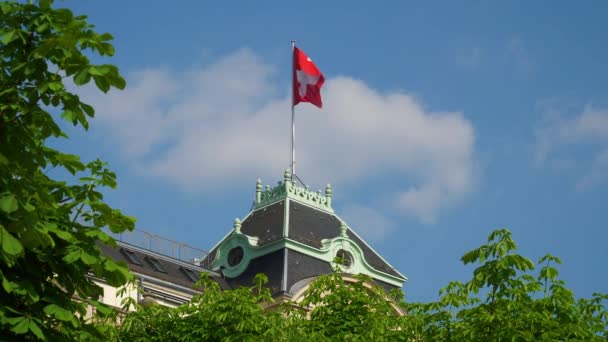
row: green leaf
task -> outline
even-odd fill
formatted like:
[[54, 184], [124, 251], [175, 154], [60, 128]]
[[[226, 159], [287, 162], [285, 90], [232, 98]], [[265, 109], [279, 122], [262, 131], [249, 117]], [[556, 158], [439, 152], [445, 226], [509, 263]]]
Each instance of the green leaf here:
[[124, 89], [126, 85], [126, 82], [124, 78], [117, 74], [115, 77], [112, 77], [112, 85], [116, 87], [118, 89]]
[[75, 124], [77, 121], [77, 113], [71, 110], [67, 109], [62, 112], [61, 117], [70, 122], [71, 122]]
[[48, 82], [48, 86], [51, 90], [55, 91], [58, 91], [62, 89], [63, 89], [63, 84], [60, 82], [50, 82], [49, 84]]
[[31, 249], [39, 247], [52, 247], [56, 246], [54, 240], [50, 237], [48, 233], [42, 224], [38, 224], [37, 227], [26, 229], [22, 234], [21, 240], [23, 244], [27, 247]]
[[91, 66], [89, 69], [89, 73], [94, 76], [102, 76], [108, 74], [111, 70], [111, 68], [107, 65], [101, 65], [97, 66]]
[[479, 249], [475, 249], [464, 254], [461, 258], [462, 262], [465, 264], [466, 264], [477, 261], [479, 257]]
[[47, 315], [51, 315], [58, 319], [58, 320], [65, 321], [71, 321], [75, 318], [74, 317], [72, 312], [63, 308], [58, 305], [54, 304], [51, 304], [46, 306], [43, 310]]
[[18, 202], [14, 194], [8, 193], [4, 193], [6, 194], [0, 195], [0, 210], [10, 214], [18, 209]]
[[104, 33], [100, 35], [99, 38], [100, 41], [106, 41], [113, 40], [114, 37], [109, 33]]
[[25, 325], [23, 325], [24, 321], [25, 321], [26, 321], [26, 317], [14, 317], [6, 320], [6, 321], [14, 327], [11, 330], [19, 334], [23, 334], [24, 333], [28, 330], [27, 323], [28, 322], [25, 322]]
[[42, 340], [46, 339], [42, 331], [36, 322], [32, 319], [28, 327], [31, 332], [37, 337]]
[[110, 88], [110, 84], [107, 78], [103, 76], [93, 76], [94, 81], [97, 86], [102, 92], [106, 93], [108, 92]]
[[60, 165], [67, 169], [70, 173], [75, 174], [76, 172], [84, 170], [85, 166], [80, 160], [80, 156], [70, 154], [62, 153], [57, 153], [52, 160], [55, 165]]
[[80, 259], [80, 256], [83, 250], [75, 246], [70, 246], [68, 249], [69, 253], [66, 254], [63, 258], [64, 261], [68, 263], [72, 263]]
[[105, 244], [112, 244], [114, 241], [114, 239], [103, 231], [99, 229], [93, 229], [86, 232], [85, 235], [89, 237], [92, 237], [99, 241], [104, 243]]
[[28, 202], [29, 203], [26, 203], [23, 207], [27, 212], [31, 212], [35, 210], [36, 208], [35, 206]]
[[4, 226], [0, 225], [0, 243], [2, 246], [2, 250], [3, 252], [13, 256], [19, 256], [23, 251], [23, 247], [20, 241], [15, 238], [11, 233], [4, 228]]
[[15, 40], [18, 38], [18, 35], [16, 30], [11, 30], [13, 31], [5, 32], [3, 33], [1, 39], [2, 43], [6, 45]]
[[49, 25], [48, 23], [45, 23], [41, 25], [36, 28], [36, 32], [41, 33], [47, 29], [48, 29]]
[[75, 237], [69, 232], [61, 229], [57, 227], [57, 225], [53, 223], [46, 222], [45, 224], [48, 231], [51, 232], [61, 239], [66, 241], [68, 242], [72, 242], [76, 241]]
[[104, 268], [106, 272], [105, 277], [109, 285], [118, 286], [125, 283], [126, 280], [132, 279], [133, 275], [129, 272], [128, 267], [124, 262], [118, 263], [108, 258], [107, 257], [104, 263]]
[[80, 71], [74, 76], [74, 83], [77, 85], [83, 85], [89, 82], [91, 78], [91, 76], [88, 69], [86, 68], [85, 68]]
[[24, 334], [30, 331], [37, 337], [40, 339], [44, 339], [44, 335], [40, 328], [36, 323], [33, 318], [28, 317], [28, 318], [23, 317], [11, 330], [17, 334]]
[[14, 326], [11, 330], [18, 334], [23, 334], [27, 332], [29, 330], [30, 318], [25, 318], [21, 320], [20, 321], [16, 326]]
[[99, 314], [103, 316], [107, 316], [111, 315], [114, 311], [111, 307], [98, 301], [92, 301], [92, 304], [96, 309]]
[[7, 293], [12, 293], [14, 290], [19, 289], [19, 284], [16, 283], [8, 280], [7, 278], [3, 277], [2, 278], [2, 285], [4, 289]]
[[88, 253], [80, 247], [74, 246], [69, 246], [72, 248], [67, 248], [70, 252], [65, 255], [63, 259], [65, 261], [68, 263], [72, 263], [79, 260], [88, 265], [96, 264], [99, 260], [99, 258]]
[[89, 117], [94, 117], [95, 111], [93, 107], [85, 103], [80, 102], [82, 103], [80, 105], [82, 109]]

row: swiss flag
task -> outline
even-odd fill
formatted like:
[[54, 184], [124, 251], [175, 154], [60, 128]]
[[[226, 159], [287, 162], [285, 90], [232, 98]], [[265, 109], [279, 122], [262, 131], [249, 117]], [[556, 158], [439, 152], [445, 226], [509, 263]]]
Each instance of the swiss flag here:
[[324, 76], [308, 56], [301, 50], [294, 46], [293, 57], [293, 104], [294, 106], [301, 102], [309, 102], [322, 109], [322, 102], [320, 90], [324, 82]]

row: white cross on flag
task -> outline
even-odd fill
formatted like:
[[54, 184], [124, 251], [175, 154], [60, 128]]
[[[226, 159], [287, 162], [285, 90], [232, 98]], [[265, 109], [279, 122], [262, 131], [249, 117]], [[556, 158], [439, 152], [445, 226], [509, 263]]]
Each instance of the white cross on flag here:
[[308, 102], [322, 109], [322, 102], [320, 90], [324, 82], [324, 76], [308, 56], [302, 51], [296, 47], [294, 47], [293, 54], [293, 104], [294, 106], [301, 102]]

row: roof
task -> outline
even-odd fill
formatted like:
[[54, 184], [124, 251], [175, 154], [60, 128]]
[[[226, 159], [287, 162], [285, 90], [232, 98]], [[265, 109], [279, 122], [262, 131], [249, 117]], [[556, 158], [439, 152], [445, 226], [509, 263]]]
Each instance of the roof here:
[[[242, 222], [236, 218], [232, 231], [214, 247], [203, 262], [210, 265], [212, 269], [223, 274], [231, 286], [250, 286], [256, 273], [264, 273], [269, 279], [269, 286], [274, 294], [281, 292], [288, 292], [292, 286], [301, 280], [333, 272], [333, 264], [337, 251], [345, 250], [353, 256], [353, 266], [344, 272], [353, 274], [360, 273], [367, 274], [387, 289], [399, 287], [408, 279], [397, 271], [335, 214], [331, 201], [332, 193], [331, 186], [327, 186], [324, 195], [321, 191], [313, 192], [307, 188], [296, 185], [287, 171], [283, 180], [275, 188], [267, 187], [263, 191], [260, 179], [256, 185], [256, 197], [252, 209]], [[238, 259], [229, 259], [229, 253], [238, 251]]]
[[[294, 201], [290, 202], [289, 213], [289, 230], [288, 237], [313, 247], [322, 248], [322, 240], [338, 237], [340, 233], [341, 220], [335, 214], [324, 212], [303, 204]], [[380, 271], [399, 277], [402, 275], [398, 272], [367, 244], [354, 233], [352, 229], [348, 228], [347, 234], [351, 240], [356, 243], [363, 252], [366, 260], [371, 266]]]
[[[208, 253], [191, 247], [198, 254], [188, 262], [128, 243], [118, 241], [115, 247], [100, 244], [101, 251], [115, 260], [126, 262], [132, 272], [143, 275], [184, 288], [194, 290], [194, 284], [201, 272], [208, 273], [224, 289], [253, 285], [255, 274], [264, 273], [269, 281], [267, 285], [274, 296], [280, 293], [290, 294], [303, 280], [334, 272], [336, 255], [350, 255], [350, 266], [342, 271], [348, 274], [364, 273], [387, 290], [401, 286], [408, 279], [396, 270], [337, 216], [332, 207], [332, 189], [328, 184], [324, 193], [309, 191], [308, 187], [297, 186], [286, 171], [284, 180], [275, 187], [268, 187], [263, 191], [260, 179], [256, 185], [256, 197], [252, 209], [244, 218], [242, 222], [237, 218], [234, 223], [233, 230], [227, 235]], [[172, 251], [176, 245], [179, 256], [186, 245], [168, 240]]]
[[284, 213], [285, 202], [284, 200], [252, 212], [242, 223], [241, 227], [241, 231], [245, 234], [252, 236], [258, 237], [259, 241], [257, 245], [262, 246], [282, 238], [283, 237]]
[[229, 287], [219, 273], [176, 259], [148, 250], [122, 242], [118, 241], [116, 247], [98, 243], [102, 253], [116, 261], [122, 261], [127, 263], [130, 271], [186, 288], [194, 290], [194, 285], [201, 273], [207, 273], [225, 289]]

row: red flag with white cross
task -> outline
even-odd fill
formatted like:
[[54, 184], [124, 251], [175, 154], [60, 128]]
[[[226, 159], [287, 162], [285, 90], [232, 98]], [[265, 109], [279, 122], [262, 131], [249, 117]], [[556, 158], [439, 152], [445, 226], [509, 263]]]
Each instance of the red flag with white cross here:
[[309, 57], [301, 50], [294, 46], [293, 53], [293, 104], [294, 106], [301, 102], [308, 102], [322, 109], [322, 102], [320, 90], [324, 82], [324, 76]]

